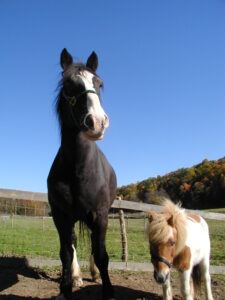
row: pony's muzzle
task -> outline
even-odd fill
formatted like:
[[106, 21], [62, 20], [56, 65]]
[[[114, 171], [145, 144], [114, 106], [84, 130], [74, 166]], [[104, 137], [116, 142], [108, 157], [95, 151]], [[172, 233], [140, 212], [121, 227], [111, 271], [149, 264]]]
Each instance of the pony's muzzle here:
[[169, 271], [167, 274], [161, 273], [160, 273], [155, 270], [154, 273], [154, 277], [157, 283], [162, 284], [166, 282], [168, 278], [169, 274]]

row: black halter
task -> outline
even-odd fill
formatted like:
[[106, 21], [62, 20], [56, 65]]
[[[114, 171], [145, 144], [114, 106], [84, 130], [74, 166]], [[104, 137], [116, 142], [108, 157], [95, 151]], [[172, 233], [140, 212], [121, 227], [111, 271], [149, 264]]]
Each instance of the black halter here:
[[64, 90], [63, 88], [62, 94], [65, 99], [66, 100], [73, 106], [75, 106], [76, 103], [78, 98], [79, 98], [83, 95], [85, 94], [92, 93], [97, 94], [97, 92], [93, 90], [86, 90], [81, 93], [77, 96], [70, 96], [66, 95], [65, 91]]
[[155, 255], [151, 255], [152, 259], [153, 261], [153, 259], [157, 261], [163, 262], [165, 264], [170, 268], [172, 267], [172, 263], [170, 263], [163, 257], [162, 257]]

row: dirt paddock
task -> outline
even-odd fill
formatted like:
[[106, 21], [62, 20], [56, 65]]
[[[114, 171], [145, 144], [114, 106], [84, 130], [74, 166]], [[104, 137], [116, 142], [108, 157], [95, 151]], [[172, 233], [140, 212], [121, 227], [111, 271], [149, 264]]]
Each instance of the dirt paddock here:
[[[45, 271], [27, 266], [26, 259], [4, 258], [4, 261], [0, 263], [0, 300], [24, 300], [53, 299], [59, 294], [59, 284], [60, 272], [57, 270], [51, 270]], [[114, 271], [109, 273], [115, 291], [116, 299], [121, 300], [153, 300], [162, 299], [162, 294], [161, 287], [155, 283], [152, 273], [142, 273], [122, 271]], [[101, 280], [94, 284], [91, 280], [90, 274], [87, 272], [83, 272], [83, 278], [84, 284], [82, 288], [73, 287], [73, 300], [78, 299], [83, 300], [88, 299], [92, 300], [97, 299], [101, 300]], [[225, 299], [225, 276], [212, 276], [212, 285], [214, 300], [221, 300]], [[175, 300], [181, 299], [179, 292], [179, 285], [177, 276], [173, 276], [173, 280], [172, 284], [174, 299]], [[204, 299], [203, 292], [199, 299]]]

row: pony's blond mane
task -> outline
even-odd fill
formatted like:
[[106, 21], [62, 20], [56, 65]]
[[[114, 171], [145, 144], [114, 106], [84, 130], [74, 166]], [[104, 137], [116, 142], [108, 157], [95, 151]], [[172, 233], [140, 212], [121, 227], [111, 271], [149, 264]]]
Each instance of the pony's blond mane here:
[[[175, 205], [172, 201], [168, 200], [164, 200], [162, 213], [155, 213], [152, 219], [149, 224], [148, 230], [149, 240], [150, 243], [155, 244], [166, 243], [171, 235], [171, 228], [173, 227], [176, 229], [177, 233], [176, 251], [176, 255], [184, 248], [187, 237], [187, 231], [186, 227], [187, 217], [184, 209], [181, 209], [181, 205]], [[169, 219], [169, 224], [168, 221], [168, 217]]]

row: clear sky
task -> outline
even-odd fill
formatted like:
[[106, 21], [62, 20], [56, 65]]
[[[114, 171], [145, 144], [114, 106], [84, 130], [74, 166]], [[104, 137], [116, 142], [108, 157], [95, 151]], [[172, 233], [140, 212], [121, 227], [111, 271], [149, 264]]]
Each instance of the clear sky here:
[[74, 58], [85, 62], [90, 53], [95, 50], [99, 58], [99, 66], [98, 73], [104, 81], [103, 106], [110, 118], [110, 126], [106, 131], [104, 139], [98, 143], [115, 169], [119, 186], [170, 172], [183, 167], [190, 167], [206, 158], [217, 159], [225, 156], [225, 1], [221, 0], [122, 0], [50, 1], [0, 0], [0, 187], [34, 191], [47, 192], [46, 179], [52, 162], [60, 144], [59, 128], [54, 111], [54, 102], [57, 95], [56, 89], [61, 73], [59, 61], [61, 51], [65, 46]]

